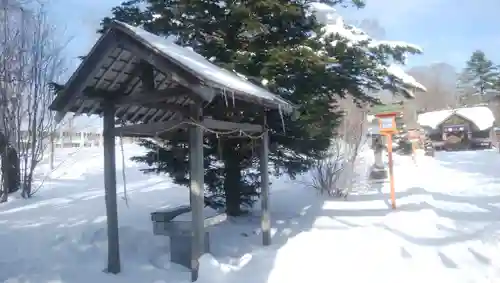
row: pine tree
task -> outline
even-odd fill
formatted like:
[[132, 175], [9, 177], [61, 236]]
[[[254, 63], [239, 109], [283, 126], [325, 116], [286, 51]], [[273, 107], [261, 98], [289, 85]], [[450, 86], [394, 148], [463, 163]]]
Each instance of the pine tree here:
[[[270, 131], [270, 161], [277, 176], [286, 173], [292, 177], [309, 169], [316, 159], [320, 158], [327, 148], [338, 124], [339, 113], [332, 106], [339, 99], [349, 96], [359, 102], [373, 103], [374, 99], [367, 95], [367, 90], [386, 88], [393, 90], [397, 89], [396, 82], [388, 83], [388, 75], [384, 68], [375, 68], [376, 64], [386, 63], [392, 57], [398, 59], [406, 50], [390, 50], [381, 47], [367, 54], [349, 44], [346, 40], [335, 35], [328, 36], [326, 40], [317, 40], [323, 34], [322, 27], [303, 2], [278, 0], [254, 1], [186, 0], [132, 0], [112, 9], [113, 17], [103, 19], [103, 28], [113, 19], [144, 27], [148, 31], [166, 36], [175, 36], [178, 44], [191, 47], [195, 51], [219, 66], [243, 74], [258, 84], [263, 77], [268, 80], [266, 87], [300, 107], [294, 117], [282, 116], [278, 113], [269, 113], [267, 120]], [[251, 205], [257, 198], [259, 185], [258, 176], [253, 169], [258, 163], [258, 140], [243, 138], [229, 138], [208, 134], [205, 138], [205, 181], [208, 188], [206, 201], [212, 206], [225, 206], [228, 215], [239, 215], [242, 211], [241, 205]], [[140, 143], [151, 151], [144, 156], [134, 157], [136, 161], [148, 163], [151, 167], [146, 172], [166, 172], [179, 184], [188, 184], [188, 150], [185, 137], [176, 135], [160, 146], [155, 142], [144, 140]], [[215, 110], [222, 105], [211, 105], [203, 110], [215, 119], [230, 120], [259, 124], [263, 122], [260, 107], [246, 105], [243, 111], [232, 111], [229, 106], [225, 114]], [[333, 5], [343, 1], [333, 0], [327, 4]], [[364, 6], [357, 0], [353, 3], [358, 7]], [[331, 45], [335, 40], [339, 44]]]
[[498, 70], [492, 61], [487, 58], [484, 52], [480, 50], [476, 50], [472, 54], [468, 61], [466, 62], [466, 66], [459, 78], [459, 89], [460, 101], [462, 105], [467, 105], [487, 102], [486, 101], [489, 96], [495, 94], [497, 88], [498, 74]]

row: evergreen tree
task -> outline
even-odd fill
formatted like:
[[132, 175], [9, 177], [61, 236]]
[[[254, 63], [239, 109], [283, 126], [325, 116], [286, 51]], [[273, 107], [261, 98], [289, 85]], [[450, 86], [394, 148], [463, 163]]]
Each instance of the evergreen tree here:
[[492, 61], [487, 58], [484, 52], [480, 50], [476, 50], [472, 54], [468, 61], [466, 62], [466, 66], [459, 78], [459, 89], [460, 103], [463, 105], [477, 104], [486, 102], [488, 98], [496, 93], [498, 77], [498, 70]]
[[[165, 36], [174, 36], [178, 44], [191, 47], [195, 51], [219, 66], [243, 74], [257, 83], [264, 77], [268, 82], [265, 87], [299, 106], [298, 115], [281, 117], [279, 113], [268, 113], [267, 123], [270, 130], [270, 161], [276, 175], [286, 173], [292, 176], [308, 170], [315, 160], [321, 157], [329, 145], [340, 116], [332, 105], [339, 99], [349, 96], [359, 102], [377, 102], [365, 93], [369, 90], [386, 88], [394, 91], [402, 89], [395, 78], [389, 75], [386, 68], [380, 68], [392, 58], [401, 61], [402, 54], [409, 49], [378, 47], [367, 53], [363, 46], [368, 48], [369, 40], [353, 45], [336, 33], [325, 37], [324, 30], [304, 2], [279, 0], [253, 1], [189, 0], [132, 0], [114, 8], [112, 18], [103, 19], [103, 28], [113, 19], [140, 26], [153, 33]], [[251, 205], [258, 195], [259, 181], [254, 169], [258, 163], [258, 140], [244, 138], [229, 138], [208, 134], [205, 138], [205, 181], [208, 188], [206, 201], [212, 206], [225, 206], [228, 215], [239, 215], [242, 211], [241, 204]], [[151, 150], [145, 156], [135, 157], [137, 161], [149, 163], [150, 167], [146, 172], [166, 172], [179, 184], [188, 184], [188, 149], [185, 136], [176, 135], [161, 145], [144, 139], [141, 144]], [[260, 107], [246, 105], [235, 110], [228, 106], [225, 113], [216, 110], [222, 105], [211, 104], [203, 111], [215, 119], [230, 120], [259, 124], [263, 122]], [[354, 0], [353, 5], [363, 7], [362, 1]], [[332, 0], [327, 4], [334, 5], [344, 1]]]

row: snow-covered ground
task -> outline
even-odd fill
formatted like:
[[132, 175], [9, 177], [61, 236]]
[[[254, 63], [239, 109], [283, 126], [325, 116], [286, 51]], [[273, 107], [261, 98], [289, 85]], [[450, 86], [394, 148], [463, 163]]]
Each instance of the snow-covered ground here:
[[[500, 214], [500, 154], [493, 151], [438, 153], [435, 158], [420, 156], [416, 167], [409, 157], [396, 157], [395, 171], [398, 209], [394, 211], [390, 209], [387, 184], [371, 185], [364, 180], [347, 201], [323, 199], [303, 184], [305, 177], [300, 180], [274, 180], [271, 197], [273, 224], [273, 245], [265, 248], [260, 245], [258, 209], [255, 216], [230, 221], [212, 230], [212, 255], [202, 257], [199, 283], [325, 282], [495, 282], [500, 279], [500, 252], [499, 248]], [[7, 204], [0, 204], [0, 282], [63, 282], [67, 283], [108, 282], [189, 282], [189, 273], [182, 267], [168, 263], [168, 242], [164, 237], [152, 235], [150, 212], [161, 208], [188, 203], [188, 189], [174, 185], [164, 176], [144, 175], [138, 171], [139, 167], [127, 159], [143, 151], [139, 147], [132, 145], [125, 147], [128, 208], [121, 192], [119, 198], [120, 239], [122, 250], [123, 273], [115, 276], [103, 273], [106, 256], [106, 238], [102, 172], [102, 155], [100, 149], [84, 149], [68, 157], [68, 152], [60, 151], [56, 165], [63, 161], [32, 200], [23, 200], [13, 197]], [[121, 185], [121, 157], [118, 153], [118, 180]], [[41, 180], [48, 170], [45, 163], [37, 177]], [[366, 155], [365, 162], [370, 163], [370, 155]]]

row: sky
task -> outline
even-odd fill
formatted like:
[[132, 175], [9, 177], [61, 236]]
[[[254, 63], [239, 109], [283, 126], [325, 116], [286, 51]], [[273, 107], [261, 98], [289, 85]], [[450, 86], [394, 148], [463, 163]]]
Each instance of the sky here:
[[[500, 64], [500, 18], [497, 13], [500, 9], [500, 0], [482, 0], [478, 1], [464, 0], [367, 0], [366, 8], [359, 10], [352, 8], [343, 9], [339, 7], [339, 13], [345, 18], [347, 22], [360, 21], [364, 19], [376, 20], [384, 30], [384, 40], [392, 40], [405, 41], [422, 46], [424, 54], [409, 57], [408, 67], [429, 65], [434, 63], [445, 62], [455, 67], [457, 71], [463, 68], [465, 62], [474, 50], [482, 49], [492, 61]], [[86, 54], [98, 38], [96, 31], [99, 26], [100, 20], [111, 13], [111, 8], [119, 4], [124, 0], [46, 0], [50, 2], [49, 11], [51, 18], [57, 26], [62, 40], [69, 42], [66, 51], [71, 63], [69, 67], [70, 71], [74, 70], [78, 65], [80, 61], [77, 57]], [[96, 123], [87, 119], [80, 119], [84, 129]]]
[[[408, 67], [426, 65], [439, 62], [445, 62], [461, 70], [465, 62], [474, 50], [479, 49], [483, 50], [490, 59], [500, 64], [500, 18], [497, 13], [500, 9], [500, 0], [483, 0], [479, 1], [463, 0], [366, 0], [366, 8], [359, 10], [353, 8], [339, 9], [340, 14], [347, 20], [358, 21], [365, 19], [376, 19], [385, 30], [385, 39], [390, 40], [406, 41], [420, 46], [425, 50], [422, 55], [411, 56], [408, 61]], [[76, 67], [79, 61], [75, 58], [86, 53], [98, 37], [96, 33], [100, 21], [104, 16], [109, 15], [112, 7], [120, 4], [121, 0], [51, 0], [50, 12], [62, 35], [69, 40], [67, 48], [68, 55], [72, 59], [72, 67]]]
[[500, 64], [500, 18], [497, 13], [500, 9], [500, 0], [482, 0], [478, 1], [462, 0], [366, 0], [366, 8], [360, 10], [352, 9], [345, 9], [340, 11], [344, 18], [358, 20], [365, 19], [377, 19], [385, 30], [387, 40], [400, 40], [410, 42], [421, 46], [424, 50], [424, 54], [417, 56], [409, 57], [409, 65], [426, 65], [437, 62], [446, 62], [457, 68], [462, 68], [473, 51], [479, 49], [483, 50], [490, 59]]

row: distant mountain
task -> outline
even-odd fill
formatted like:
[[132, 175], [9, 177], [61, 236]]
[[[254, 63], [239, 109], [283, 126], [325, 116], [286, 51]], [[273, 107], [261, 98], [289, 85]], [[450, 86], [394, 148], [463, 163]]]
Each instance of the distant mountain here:
[[436, 63], [426, 66], [417, 66], [411, 68], [406, 72], [411, 75], [421, 83], [425, 85], [437, 80], [444, 86], [451, 86], [455, 87], [458, 78], [458, 74], [454, 67], [448, 64], [443, 62], [444, 63]]
[[[424, 85], [428, 90], [427, 96], [434, 95], [430, 93], [439, 92], [453, 93], [456, 87], [458, 75], [454, 67], [446, 63], [435, 63], [427, 66], [417, 66], [407, 69], [406, 72], [413, 77], [420, 83]], [[394, 96], [388, 91], [376, 93], [383, 103], [390, 103], [403, 100], [403, 98], [399, 96]], [[417, 98], [419, 95], [417, 92], [416, 94]]]

